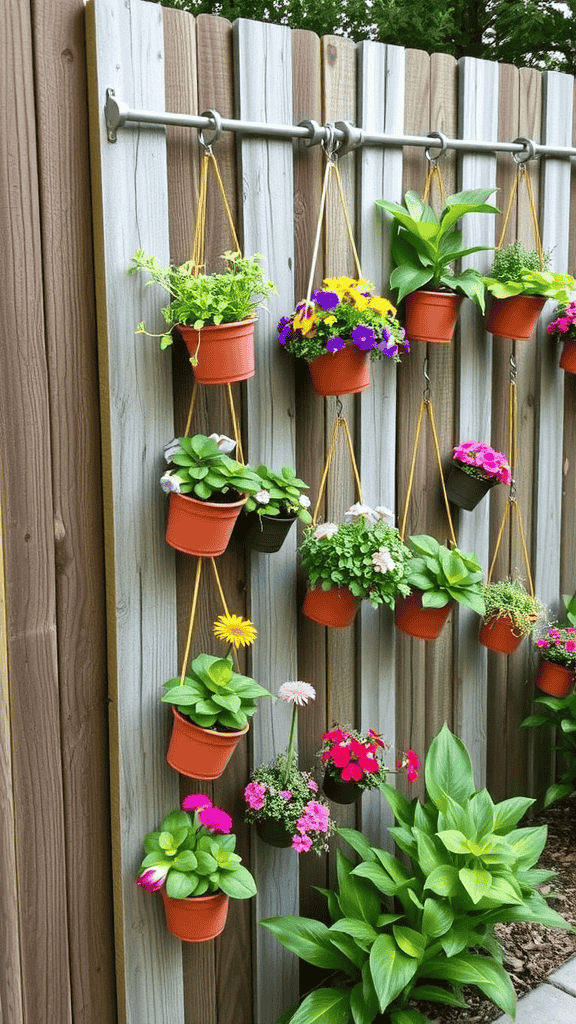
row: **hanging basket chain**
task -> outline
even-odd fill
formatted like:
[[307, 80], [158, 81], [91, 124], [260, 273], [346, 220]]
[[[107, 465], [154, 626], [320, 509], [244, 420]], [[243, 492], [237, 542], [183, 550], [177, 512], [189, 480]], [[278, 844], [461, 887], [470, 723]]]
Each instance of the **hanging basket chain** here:
[[313, 516], [312, 525], [317, 525], [317, 521], [318, 515], [325, 489], [328, 475], [334, 456], [340, 431], [343, 430], [347, 444], [357, 489], [359, 502], [363, 505], [363, 492], [353, 447], [352, 440], [346, 418], [339, 414], [335, 420], [331, 439], [318, 493], [318, 497]]
[[[193, 595], [188, 632], [179, 685], [183, 686], [186, 675], [186, 670], [189, 660], [193, 630], [197, 607], [200, 582], [204, 558], [199, 557], [197, 564]], [[224, 594], [214, 558], [212, 556], [211, 561], [222, 605], [226, 616], [230, 615]], [[236, 660], [237, 668], [239, 668], [236, 649], [234, 651], [234, 656]]]

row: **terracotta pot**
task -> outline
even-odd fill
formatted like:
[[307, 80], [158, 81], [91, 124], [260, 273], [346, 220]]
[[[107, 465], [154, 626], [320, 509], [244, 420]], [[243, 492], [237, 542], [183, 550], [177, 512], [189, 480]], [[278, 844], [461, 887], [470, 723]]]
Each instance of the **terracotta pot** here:
[[410, 596], [398, 598], [395, 611], [395, 621], [398, 628], [409, 635], [424, 640], [433, 640], [438, 637], [456, 601], [450, 600], [443, 608], [423, 608], [422, 603], [422, 591], [414, 591]]
[[563, 349], [561, 355], [559, 364], [562, 369], [571, 374], [576, 374], [576, 340], [568, 338], [564, 343]]
[[313, 385], [316, 392], [324, 396], [338, 396], [360, 392], [370, 387], [370, 376], [368, 360], [368, 353], [360, 350], [356, 345], [352, 344], [333, 354], [329, 353], [318, 357], [309, 363], [309, 367]]
[[519, 295], [501, 299], [493, 299], [486, 326], [488, 332], [498, 337], [514, 340], [528, 340], [534, 332], [540, 314], [546, 301], [544, 297], [536, 295]]
[[248, 723], [243, 730], [231, 732], [222, 732], [197, 726], [172, 706], [173, 714], [173, 728], [167, 754], [167, 760], [171, 767], [186, 777], [202, 780], [212, 780], [220, 777], [228, 764], [238, 742], [248, 731]]
[[484, 620], [479, 633], [479, 643], [496, 652], [509, 655], [518, 649], [526, 634], [521, 634], [518, 630], [510, 616], [505, 615]]
[[296, 513], [288, 517], [259, 515], [254, 511], [241, 516], [237, 522], [236, 531], [239, 537], [247, 548], [267, 553], [277, 552], [282, 546], [287, 535], [296, 519]]
[[172, 492], [169, 496], [168, 517], [166, 532], [166, 540], [171, 546], [184, 553], [201, 557], [214, 557], [223, 553], [228, 545], [234, 525], [247, 498], [245, 494], [240, 501], [229, 503], [218, 503], [198, 500], [189, 496]]
[[362, 796], [363, 790], [358, 784], [352, 781], [347, 782], [336, 778], [326, 769], [323, 780], [322, 787], [324, 794], [331, 800], [337, 803], [344, 804], [351, 804]]
[[466, 510], [473, 510], [479, 502], [488, 492], [494, 486], [499, 483], [496, 477], [485, 479], [479, 479], [468, 474], [457, 463], [453, 461], [446, 483], [447, 496], [450, 502]]
[[559, 698], [564, 698], [570, 695], [574, 685], [574, 671], [564, 666], [543, 659], [540, 666], [536, 680], [536, 686], [549, 695]]
[[406, 335], [410, 341], [414, 340], [424, 342], [447, 343], [451, 341], [463, 297], [453, 292], [438, 292], [418, 290], [409, 294], [406, 298]]
[[228, 896], [221, 891], [204, 896], [176, 899], [169, 897], [163, 887], [161, 891], [163, 900], [168, 930], [180, 940], [190, 942], [204, 942], [213, 939], [223, 931], [226, 922], [228, 909]]
[[350, 626], [360, 605], [360, 599], [355, 597], [347, 587], [336, 587], [326, 592], [320, 588], [307, 591], [302, 610], [305, 615], [312, 620], [324, 626], [342, 628]]
[[293, 837], [286, 827], [284, 823], [273, 818], [265, 818], [256, 822], [255, 826], [257, 833], [261, 840], [269, 845], [279, 848], [287, 848], [291, 846]]
[[197, 381], [204, 384], [224, 384], [245, 380], [254, 376], [254, 319], [212, 326], [204, 326], [200, 332], [186, 325], [176, 325], [192, 357], [196, 356], [198, 361], [193, 371]]

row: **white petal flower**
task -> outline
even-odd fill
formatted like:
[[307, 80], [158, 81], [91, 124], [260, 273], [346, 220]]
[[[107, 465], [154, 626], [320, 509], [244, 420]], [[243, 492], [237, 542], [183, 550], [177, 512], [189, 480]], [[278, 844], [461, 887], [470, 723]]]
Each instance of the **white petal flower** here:
[[214, 433], [208, 436], [216, 442], [220, 451], [225, 454], [231, 454], [236, 447], [236, 441], [225, 435]]
[[393, 570], [396, 564], [392, 558], [388, 549], [386, 548], [381, 548], [372, 554], [372, 559], [374, 567], [377, 572], [385, 573]]
[[383, 519], [388, 518], [393, 522], [395, 517], [395, 513], [391, 510], [383, 506], [377, 506], [375, 511], [379, 519]]
[[310, 498], [306, 495], [301, 495], [299, 500], [301, 505], [305, 508], [306, 508], [310, 507], [311, 503], [311, 502]]
[[263, 489], [254, 494], [254, 499], [261, 504], [266, 505], [270, 502], [270, 494], [267, 490]]
[[366, 518], [368, 522], [372, 525], [377, 521], [378, 516], [375, 510], [366, 505], [360, 503], [356, 503], [347, 511], [344, 517], [346, 522], [352, 522], [362, 516]]
[[161, 488], [167, 493], [181, 493], [181, 478], [173, 471], [168, 471], [161, 477], [160, 484]]
[[317, 526], [313, 534], [314, 538], [319, 540], [329, 538], [338, 532], [338, 526], [333, 523], [324, 523]]
[[311, 685], [303, 681], [298, 680], [296, 681], [287, 681], [280, 686], [278, 693], [281, 699], [287, 702], [300, 705], [307, 704], [309, 699], [315, 699], [316, 693], [315, 688]]
[[165, 459], [167, 463], [172, 462], [173, 455], [179, 450], [180, 446], [179, 438], [173, 438], [169, 443], [164, 446], [163, 450]]

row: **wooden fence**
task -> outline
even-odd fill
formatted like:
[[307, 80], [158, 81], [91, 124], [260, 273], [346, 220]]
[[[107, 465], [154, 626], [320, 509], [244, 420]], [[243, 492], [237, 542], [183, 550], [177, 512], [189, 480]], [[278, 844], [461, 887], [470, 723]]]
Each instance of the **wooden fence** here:
[[[3, 240], [10, 284], [0, 295], [7, 331], [2, 360], [0, 422], [2, 442], [0, 676], [2, 683], [0, 873], [0, 1020], [20, 1023], [270, 1024], [308, 982], [310, 973], [256, 924], [260, 918], [281, 912], [323, 916], [323, 900], [311, 886], [331, 884], [334, 857], [308, 858], [264, 847], [243, 824], [243, 792], [250, 766], [272, 758], [287, 743], [287, 708], [262, 707], [224, 775], [207, 790], [234, 818], [240, 853], [258, 879], [257, 899], [232, 902], [225, 933], [208, 945], [183, 945], [166, 933], [159, 900], [134, 886], [143, 836], [188, 790], [164, 761], [170, 716], [158, 696], [182, 658], [195, 561], [172, 553], [163, 541], [164, 501], [158, 485], [164, 443], [184, 428], [193, 375], [177, 345], [171, 357], [133, 331], [140, 320], [159, 325], [162, 296], [125, 272], [137, 247], [178, 264], [188, 257], [196, 202], [199, 145], [189, 129], [128, 125], [108, 143], [103, 114], [107, 87], [133, 107], [193, 113], [214, 107], [224, 116], [279, 123], [349, 119], [369, 130], [417, 136], [435, 130], [468, 139], [511, 140], [520, 135], [566, 146], [576, 140], [572, 77], [346, 39], [247, 21], [192, 16], [139, 0], [90, 0], [87, 19], [95, 262], [92, 268], [83, 9], [80, 0], [14, 1], [3, 38], [3, 138], [11, 141], [0, 179]], [[285, 679], [302, 678], [316, 686], [317, 700], [300, 713], [300, 765], [312, 766], [323, 728], [335, 720], [380, 728], [392, 746], [424, 752], [444, 720], [462, 737], [473, 755], [478, 785], [486, 783], [495, 798], [534, 791], [549, 778], [551, 757], [517, 726], [530, 705], [536, 661], [527, 644], [506, 660], [476, 644], [477, 618], [460, 608], [435, 645], [425, 645], [394, 631], [391, 614], [363, 606], [354, 630], [327, 631], [298, 614], [304, 590], [294, 533], [278, 555], [248, 555], [234, 542], [218, 564], [232, 611], [250, 614], [260, 632], [247, 668], [274, 693]], [[337, 404], [314, 395], [306, 366], [294, 364], [275, 343], [275, 323], [305, 294], [322, 178], [322, 152], [293, 142], [224, 135], [215, 149], [246, 252], [260, 251], [278, 290], [257, 324], [256, 376], [234, 390], [251, 463], [292, 464], [316, 493]], [[542, 326], [532, 342], [515, 344], [519, 398], [518, 488], [539, 596], [558, 614], [560, 594], [576, 590], [576, 382], [557, 369], [557, 355]], [[505, 451], [509, 359], [514, 344], [488, 337], [476, 309], [465, 303], [453, 345], [427, 347], [428, 367], [444, 463], [457, 440], [477, 436]], [[367, 503], [402, 509], [427, 350], [416, 342], [401, 364], [374, 364], [370, 392], [342, 400], [352, 430]], [[365, 275], [382, 291], [389, 274], [387, 235], [373, 200], [422, 189], [427, 165], [422, 150], [366, 147], [341, 159], [341, 169]], [[546, 158], [530, 164], [544, 244], [556, 269], [576, 270], [576, 196], [570, 160]], [[447, 191], [494, 184], [503, 207], [515, 172], [510, 156], [451, 154], [441, 164]], [[409, 533], [448, 534], [429, 437], [418, 458]], [[488, 563], [506, 496], [500, 487], [472, 513], [461, 513], [456, 524], [459, 543]], [[353, 272], [338, 206], [330, 201], [319, 277]], [[341, 823], [361, 826], [374, 843], [387, 845], [386, 811], [378, 794], [338, 814]], [[219, 388], [203, 388], [193, 430], [231, 432], [228, 408]], [[326, 511], [336, 520], [355, 498], [351, 471], [343, 458], [330, 482]], [[207, 246], [209, 262], [230, 246], [223, 211], [210, 196]], [[195, 649], [211, 650], [211, 623], [220, 610], [217, 595], [206, 579]], [[532, 241], [526, 199], [519, 195], [508, 237]], [[507, 536], [497, 568], [502, 576], [523, 564], [515, 534]], [[493, 246], [498, 225], [479, 217], [470, 234]], [[101, 442], [97, 401], [94, 271], [98, 311]], [[104, 595], [102, 516], [105, 522], [106, 602]], [[473, 264], [486, 269], [491, 256], [480, 253]]]

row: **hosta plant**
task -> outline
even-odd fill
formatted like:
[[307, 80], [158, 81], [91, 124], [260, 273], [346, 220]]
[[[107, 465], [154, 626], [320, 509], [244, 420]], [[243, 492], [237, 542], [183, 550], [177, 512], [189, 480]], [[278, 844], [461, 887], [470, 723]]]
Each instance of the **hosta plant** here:
[[573, 277], [549, 271], [550, 253], [543, 253], [543, 267], [536, 250], [528, 251], [521, 242], [517, 241], [496, 252], [490, 272], [483, 279], [485, 286], [495, 298], [502, 299], [517, 295], [537, 295], [565, 303], [569, 302], [570, 294], [576, 286], [576, 282]]
[[338, 850], [336, 887], [324, 890], [332, 923], [328, 926], [313, 919], [285, 916], [260, 921], [285, 946], [313, 965], [335, 972], [327, 984], [313, 990], [279, 1019], [278, 1024], [308, 1024], [315, 1020], [341, 1024], [372, 1024], [383, 1012], [391, 1024], [425, 1024], [429, 1020], [417, 1006], [422, 1001], [465, 1007], [461, 992], [462, 985], [473, 984], [505, 1012], [514, 1016], [516, 999], [511, 980], [502, 965], [502, 952], [493, 930], [497, 922], [532, 921], [564, 928], [572, 927], [549, 906], [537, 888], [555, 874], [534, 868], [546, 842], [546, 827], [516, 828], [533, 800], [519, 797], [495, 804], [486, 790], [475, 790], [472, 765], [464, 744], [444, 726], [430, 747], [425, 766], [427, 798], [424, 804], [415, 799], [410, 802], [387, 783], [381, 787], [398, 823], [390, 832], [407, 859], [408, 866], [386, 851], [371, 846], [361, 832], [343, 828], [338, 831], [361, 858], [358, 865]]
[[449, 549], [428, 535], [417, 535], [409, 538], [409, 542], [415, 553], [408, 567], [408, 585], [422, 592], [422, 607], [427, 608], [442, 608], [452, 599], [475, 611], [480, 615], [484, 615], [485, 607], [481, 585], [483, 569], [474, 553], [465, 553], [456, 547]]
[[521, 727], [546, 727], [556, 739], [551, 749], [558, 752], [559, 756], [557, 762], [559, 766], [557, 780], [547, 788], [544, 798], [544, 807], [550, 806], [572, 793], [576, 787], [576, 693], [563, 699], [541, 694], [533, 700], [538, 706], [534, 714], [527, 716], [521, 723]]

